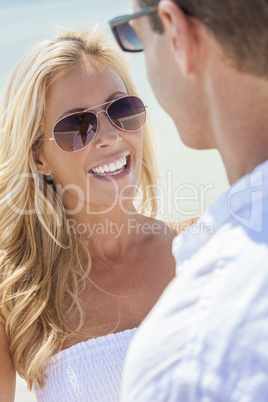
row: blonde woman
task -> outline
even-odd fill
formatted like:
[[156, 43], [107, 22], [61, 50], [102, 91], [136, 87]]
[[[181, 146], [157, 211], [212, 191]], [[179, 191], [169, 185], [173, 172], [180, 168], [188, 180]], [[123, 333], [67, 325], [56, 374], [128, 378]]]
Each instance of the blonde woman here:
[[[149, 209], [153, 217], [156, 207], [156, 167], [152, 138], [146, 122], [146, 109], [137, 95], [127, 65], [120, 52], [97, 31], [89, 32], [62, 31], [55, 40], [41, 42], [30, 49], [13, 71], [6, 89], [1, 108], [0, 135], [0, 228], [0, 275], [1, 316], [0, 339], [0, 377], [1, 401], [14, 401], [15, 377], [16, 371], [26, 380], [30, 389], [34, 386], [38, 401], [118, 401], [123, 361], [128, 345], [137, 328], [153, 306], [175, 273], [175, 264], [171, 252], [171, 246], [175, 233], [164, 223], [144, 215]], [[137, 212], [133, 202], [139, 188], [141, 196], [141, 213]]]

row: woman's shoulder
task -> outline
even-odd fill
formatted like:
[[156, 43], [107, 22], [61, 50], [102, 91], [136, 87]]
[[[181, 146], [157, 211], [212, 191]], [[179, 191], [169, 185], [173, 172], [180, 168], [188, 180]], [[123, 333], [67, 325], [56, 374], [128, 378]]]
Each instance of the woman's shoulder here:
[[192, 218], [185, 220], [179, 220], [171, 222], [166, 222], [166, 223], [174, 234], [177, 235], [181, 232], [187, 229], [199, 219], [198, 217], [194, 217], [196, 218]]
[[170, 222], [170, 221], [165, 220], [161, 220], [153, 218], [148, 218], [148, 219], [144, 225], [147, 223], [148, 227], [151, 231], [153, 235], [167, 235], [173, 237], [177, 236], [179, 233], [186, 229], [187, 229], [194, 223], [198, 220], [198, 217], [194, 217], [196, 218], [192, 218], [185, 220], [178, 220]]

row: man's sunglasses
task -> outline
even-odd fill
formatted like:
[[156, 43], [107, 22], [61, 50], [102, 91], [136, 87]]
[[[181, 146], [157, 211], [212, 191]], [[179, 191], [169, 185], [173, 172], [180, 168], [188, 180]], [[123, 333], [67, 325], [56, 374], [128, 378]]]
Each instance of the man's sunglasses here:
[[139, 18], [143, 16], [147, 16], [157, 12], [158, 7], [147, 7], [132, 14], [116, 17], [109, 21], [109, 24], [116, 40], [118, 44], [123, 51], [130, 52], [139, 52], [143, 51], [143, 46], [140, 40], [135, 32], [129, 23], [131, 20]]
[[[82, 149], [92, 142], [98, 130], [98, 114], [104, 112], [112, 124], [113, 125], [123, 131], [134, 132], [142, 128], [146, 120], [146, 108], [141, 100], [137, 97], [128, 95], [112, 101], [104, 103], [83, 111], [70, 114], [62, 118], [54, 124], [52, 132], [54, 136], [49, 138], [50, 141], [55, 141], [59, 148], [66, 152], [74, 152]], [[96, 108], [107, 105], [106, 108], [101, 110], [95, 113], [90, 110]]]
[[[109, 25], [118, 44], [123, 51], [130, 52], [139, 52], [143, 51], [143, 47], [142, 43], [133, 28], [131, 27], [130, 22], [131, 20], [146, 16], [152, 15], [158, 11], [158, 7], [146, 7], [132, 14], [116, 17], [109, 21]], [[194, 15], [184, 7], [178, 6], [186, 15], [192, 16]]]

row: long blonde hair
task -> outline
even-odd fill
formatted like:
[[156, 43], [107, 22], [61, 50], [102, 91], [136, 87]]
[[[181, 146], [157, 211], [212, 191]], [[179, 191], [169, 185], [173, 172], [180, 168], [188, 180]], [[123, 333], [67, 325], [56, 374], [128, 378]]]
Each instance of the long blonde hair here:
[[[78, 235], [68, 229], [68, 223], [61, 200], [47, 180], [37, 172], [32, 151], [43, 145], [38, 141], [42, 136], [46, 94], [49, 87], [59, 75], [65, 74], [75, 67], [86, 54], [94, 57], [103, 65], [115, 70], [122, 78], [129, 94], [137, 94], [126, 61], [120, 51], [106, 38], [101, 30], [83, 31], [67, 31], [61, 29], [55, 40], [44, 41], [32, 47], [16, 66], [10, 77], [0, 109], [0, 265], [0, 317], [5, 327], [15, 368], [26, 381], [31, 389], [35, 380], [43, 387], [46, 366], [51, 356], [58, 351], [67, 335], [82, 328], [84, 317], [78, 295], [81, 285], [88, 274], [91, 266], [90, 254]], [[156, 210], [156, 199], [155, 188], [157, 173], [151, 131], [147, 125], [143, 130], [143, 159], [140, 185], [143, 195], [141, 206], [142, 213], [149, 209], [152, 216]], [[79, 313], [80, 320], [76, 328], [69, 328], [67, 318], [74, 309]]]

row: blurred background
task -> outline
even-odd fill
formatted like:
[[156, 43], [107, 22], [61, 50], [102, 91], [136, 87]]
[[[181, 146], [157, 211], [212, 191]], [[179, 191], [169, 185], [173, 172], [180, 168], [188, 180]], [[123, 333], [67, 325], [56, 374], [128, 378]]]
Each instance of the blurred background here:
[[[147, 79], [143, 54], [126, 55], [131, 66], [135, 82], [140, 90], [140, 94], [148, 108], [155, 132], [158, 154], [160, 177], [159, 208], [159, 218], [168, 220], [185, 219], [196, 216], [200, 216], [228, 187], [227, 177], [220, 156], [216, 150], [198, 151], [190, 149], [183, 145], [172, 121], [159, 106], [149, 86]], [[111, 17], [131, 13], [131, 0], [78, 0], [74, 1], [64, 0], [0, 0], [0, 52], [1, 56], [0, 73], [0, 93], [12, 69], [16, 63], [32, 44], [40, 40], [53, 37], [58, 25], [69, 28], [78, 29], [88, 29], [96, 23], [105, 23], [107, 35], [111, 35], [107, 22]], [[27, 393], [24, 381], [18, 378], [17, 385], [16, 402], [28, 402], [35, 401], [33, 393]]]

